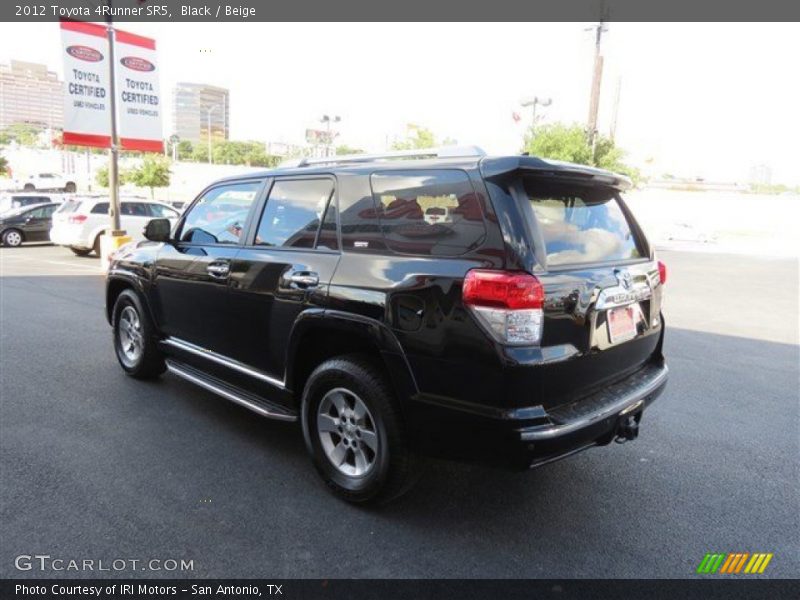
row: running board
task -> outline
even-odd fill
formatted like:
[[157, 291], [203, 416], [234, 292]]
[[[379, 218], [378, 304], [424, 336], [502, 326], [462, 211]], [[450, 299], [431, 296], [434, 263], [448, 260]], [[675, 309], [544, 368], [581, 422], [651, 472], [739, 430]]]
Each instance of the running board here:
[[297, 420], [297, 414], [292, 410], [270, 402], [254, 394], [225, 382], [213, 376], [207, 374], [193, 367], [171, 360], [167, 360], [167, 369], [172, 373], [184, 379], [267, 418], [293, 422]]

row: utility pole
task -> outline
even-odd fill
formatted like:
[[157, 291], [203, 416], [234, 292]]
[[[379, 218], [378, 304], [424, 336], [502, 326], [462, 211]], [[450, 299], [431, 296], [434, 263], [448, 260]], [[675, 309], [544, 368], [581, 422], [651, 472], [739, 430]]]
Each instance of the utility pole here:
[[[107, 33], [109, 48], [109, 82], [110, 132], [111, 136], [109, 154], [109, 189], [110, 193], [109, 210], [111, 221], [111, 229], [110, 236], [115, 237], [122, 236], [126, 233], [121, 230], [119, 194], [119, 173], [118, 166], [119, 142], [117, 128], [116, 99], [115, 64], [115, 34], [110, 10], [107, 19]], [[112, 9], [112, 0], [107, 0], [108, 8]]]
[[595, 30], [595, 53], [589, 112], [587, 123], [587, 132], [592, 152], [592, 156], [594, 157], [597, 133], [597, 126], [599, 106], [603, 64], [603, 57], [601, 53], [601, 48], [602, 34], [608, 31], [604, 21], [604, 15], [601, 13], [601, 20], [595, 25], [587, 29], [587, 31]]
[[531, 131], [532, 137], [535, 136], [535, 131], [537, 119], [537, 106], [547, 107], [552, 104], [552, 98], [536, 96], [532, 98], [524, 98], [520, 101], [521, 107], [532, 107], [532, 120]]

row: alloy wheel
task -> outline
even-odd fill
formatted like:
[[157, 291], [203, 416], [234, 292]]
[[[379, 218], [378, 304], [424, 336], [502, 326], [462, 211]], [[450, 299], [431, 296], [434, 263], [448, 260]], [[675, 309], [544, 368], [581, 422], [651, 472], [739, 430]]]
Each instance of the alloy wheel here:
[[342, 473], [350, 477], [360, 477], [366, 475], [374, 467], [379, 451], [379, 440], [375, 422], [365, 403], [353, 392], [344, 388], [336, 388], [327, 392], [320, 402], [316, 420], [318, 435], [323, 449], [329, 461]]

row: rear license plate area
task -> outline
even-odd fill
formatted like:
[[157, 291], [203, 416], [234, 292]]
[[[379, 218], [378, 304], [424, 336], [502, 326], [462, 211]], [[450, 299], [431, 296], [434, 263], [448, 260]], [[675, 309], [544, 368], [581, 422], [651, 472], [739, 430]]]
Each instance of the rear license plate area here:
[[634, 305], [629, 305], [608, 310], [607, 316], [608, 332], [610, 344], [614, 344], [626, 341], [634, 338], [637, 332]]

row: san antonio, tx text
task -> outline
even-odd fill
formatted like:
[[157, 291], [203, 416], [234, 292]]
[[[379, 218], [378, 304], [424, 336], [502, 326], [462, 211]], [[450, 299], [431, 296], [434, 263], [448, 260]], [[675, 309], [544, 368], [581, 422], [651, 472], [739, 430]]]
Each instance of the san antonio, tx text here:
[[185, 588], [167, 585], [127, 584], [113, 584], [104, 586], [52, 584], [48, 586], [17, 584], [15, 588], [15, 596], [45, 596], [49, 594], [53, 596], [92, 596], [99, 597], [104, 594], [108, 596], [117, 595], [152, 595], [165, 596], [176, 595], [180, 592], [201, 596], [224, 596], [243, 597], [250, 596], [255, 597], [283, 595], [282, 585], [268, 584], [261, 587], [254, 585], [222, 585], [214, 586], [192, 585]]

